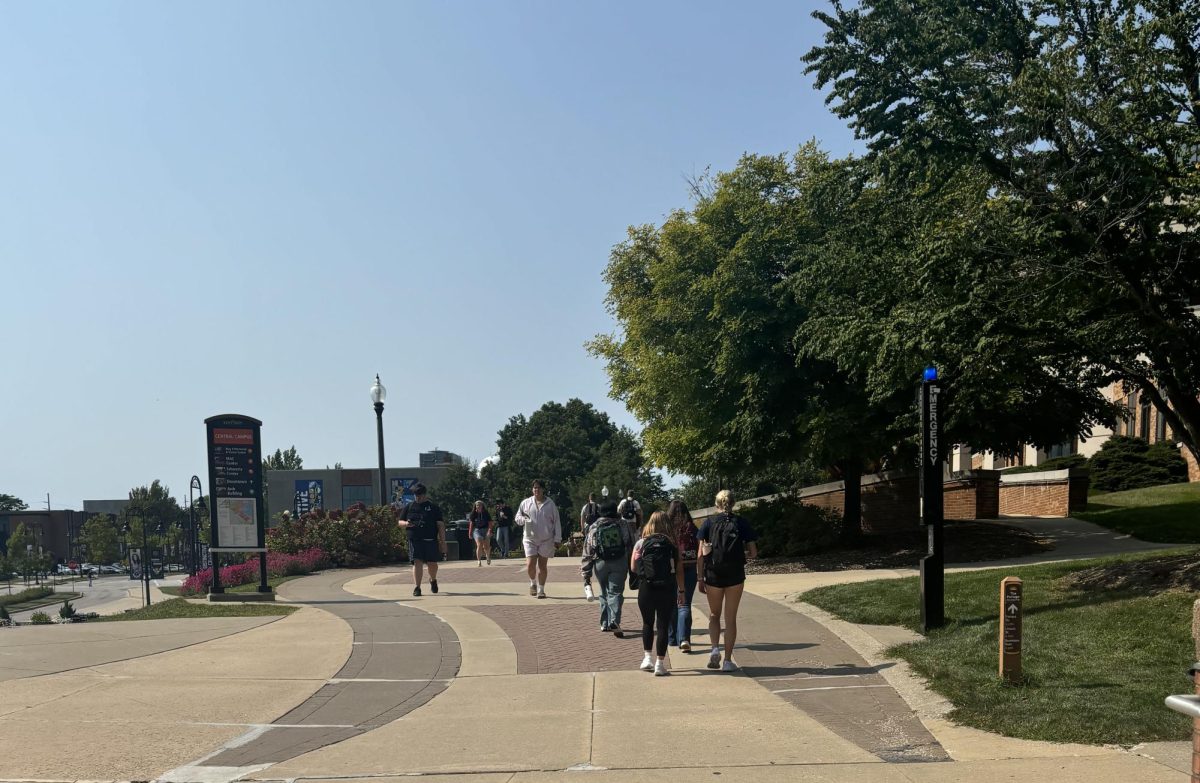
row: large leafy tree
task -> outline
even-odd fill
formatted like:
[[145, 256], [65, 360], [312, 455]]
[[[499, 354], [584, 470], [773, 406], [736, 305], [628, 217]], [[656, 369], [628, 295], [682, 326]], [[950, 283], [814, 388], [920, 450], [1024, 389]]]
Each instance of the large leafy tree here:
[[997, 330], [992, 296], [1004, 286], [983, 264], [990, 240], [1003, 241], [1020, 223], [974, 179], [932, 188], [923, 178], [893, 174], [867, 160], [832, 161], [808, 144], [794, 158], [747, 156], [734, 171], [718, 175], [689, 211], [676, 212], [660, 227], [638, 227], [614, 251], [607, 272], [609, 304], [623, 331], [594, 341], [592, 349], [606, 359], [614, 393], [646, 423], [645, 437], [652, 459], [669, 468], [701, 477], [726, 476], [734, 486], [785, 465], [823, 464], [847, 482], [847, 530], [859, 523], [858, 479], [864, 469], [905, 465], [917, 427], [913, 392], [922, 367], [932, 362], [953, 376], [947, 437], [1002, 450], [1030, 440], [1049, 445], [1079, 431], [1086, 423], [1111, 419], [1111, 410], [1079, 362], [1055, 349], [1055, 332], [1037, 310], [1026, 313], [1028, 338], [1020, 342]]
[[0, 512], [27, 510], [28, 506], [25, 502], [15, 496], [7, 494], [0, 493]]
[[111, 516], [99, 514], [88, 519], [83, 526], [79, 539], [87, 559], [94, 563], [112, 563], [119, 557], [118, 539], [119, 535], [117, 525]]
[[952, 0], [865, 0], [851, 9], [836, 3], [816, 16], [828, 27], [824, 41], [805, 56], [819, 86], [827, 87], [837, 115], [847, 118], [878, 160], [899, 171], [978, 172], [988, 193], [1022, 218], [1038, 252], [1016, 254], [1009, 265], [1011, 338], [1020, 339], [1021, 314], [1027, 309], [1062, 314], [1056, 338], [1081, 362], [1092, 363], [1152, 400], [1194, 454], [1200, 441], [1200, 326], [1191, 309], [1200, 299], [1200, 237], [1197, 233], [1200, 186], [1197, 152], [1200, 148], [1200, 4], [1193, 0], [987, 0], [966, 4]]
[[29, 548], [35, 543], [35, 536], [24, 523], [18, 523], [11, 531], [6, 543], [7, 556], [11, 567], [17, 572], [26, 572], [34, 568], [37, 553]]
[[483, 475], [492, 497], [514, 503], [529, 495], [530, 482], [537, 477], [547, 483], [548, 492], [560, 510], [565, 532], [576, 524], [578, 508], [586, 501], [587, 492], [598, 492], [606, 483], [614, 493], [618, 489], [630, 489], [644, 503], [654, 504], [664, 497], [661, 479], [646, 463], [636, 436], [611, 422], [607, 414], [578, 399], [572, 399], [564, 404], [549, 401], [527, 419], [524, 415], [513, 416], [498, 435], [498, 462], [485, 468]]
[[469, 465], [453, 464], [447, 470], [445, 475], [430, 492], [431, 497], [440, 507], [446, 520], [463, 519], [471, 510], [476, 500], [483, 500], [490, 507], [490, 494], [486, 483]]
[[266, 473], [271, 470], [300, 470], [303, 466], [303, 461], [293, 444], [288, 450], [277, 449], [273, 454], [269, 454], [262, 461], [262, 469], [264, 504], [266, 504], [268, 492]]
[[142, 531], [140, 526], [144, 523], [148, 525], [147, 535], [154, 539], [156, 526], [161, 523], [165, 533], [171, 526], [179, 524], [183, 520], [185, 511], [171, 494], [169, 488], [156, 479], [149, 485], [132, 488], [129, 492], [129, 503], [125, 509], [130, 523], [130, 541], [140, 546]]

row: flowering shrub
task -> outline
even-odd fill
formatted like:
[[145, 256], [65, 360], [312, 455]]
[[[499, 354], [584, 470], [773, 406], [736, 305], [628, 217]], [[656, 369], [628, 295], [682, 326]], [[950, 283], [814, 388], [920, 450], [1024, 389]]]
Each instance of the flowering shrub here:
[[322, 550], [333, 565], [341, 567], [359, 567], [394, 562], [406, 558], [407, 548], [404, 532], [396, 523], [395, 512], [388, 506], [367, 507], [361, 503], [355, 503], [344, 511], [317, 509], [295, 518], [285, 516], [268, 532], [267, 541], [268, 549], [274, 552], [293, 553], [315, 548]]
[[[294, 554], [267, 552], [267, 565], [268, 577], [289, 576], [308, 574], [318, 570], [325, 566], [327, 561], [325, 554], [320, 549], [313, 548]], [[244, 562], [223, 566], [220, 572], [220, 579], [223, 586], [228, 587], [256, 583], [259, 579], [259, 566], [257, 554]], [[184, 596], [193, 596], [206, 593], [211, 589], [213, 573], [211, 568], [201, 571], [185, 580], [179, 592]]]

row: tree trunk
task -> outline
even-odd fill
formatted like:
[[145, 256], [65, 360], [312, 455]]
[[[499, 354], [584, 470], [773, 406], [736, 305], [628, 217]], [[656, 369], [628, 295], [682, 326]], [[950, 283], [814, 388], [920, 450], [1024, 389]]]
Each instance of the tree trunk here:
[[850, 459], [842, 462], [840, 466], [844, 487], [843, 540], [847, 543], [854, 543], [859, 541], [863, 538], [862, 519], [861, 492], [862, 464], [856, 459]]

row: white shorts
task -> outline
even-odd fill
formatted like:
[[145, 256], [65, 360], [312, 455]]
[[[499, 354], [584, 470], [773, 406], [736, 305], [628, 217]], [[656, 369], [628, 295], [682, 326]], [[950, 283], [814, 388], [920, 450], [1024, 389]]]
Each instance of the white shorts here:
[[554, 555], [555, 546], [553, 541], [536, 542], [528, 539], [523, 539], [524, 552], [526, 557], [540, 556], [546, 558], [552, 558]]

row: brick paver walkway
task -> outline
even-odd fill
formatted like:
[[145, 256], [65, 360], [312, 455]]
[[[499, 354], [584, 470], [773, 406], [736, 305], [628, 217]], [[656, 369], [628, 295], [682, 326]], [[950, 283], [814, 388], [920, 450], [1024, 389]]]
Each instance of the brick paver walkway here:
[[[473, 609], [497, 623], [511, 639], [517, 653], [517, 669], [519, 674], [534, 674], [628, 670], [636, 668], [642, 657], [639, 615], [636, 623], [623, 617], [623, 625], [637, 629], [620, 638], [598, 630], [599, 605], [542, 605], [531, 606], [478, 606]], [[627, 600], [623, 611], [637, 613], [636, 603]]]

